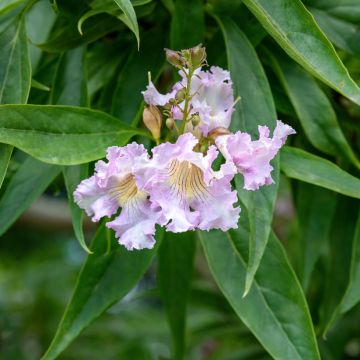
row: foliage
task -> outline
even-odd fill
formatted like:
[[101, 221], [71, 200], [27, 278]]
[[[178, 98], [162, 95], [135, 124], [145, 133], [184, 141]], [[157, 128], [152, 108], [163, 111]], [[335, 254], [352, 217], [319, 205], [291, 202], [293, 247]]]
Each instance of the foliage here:
[[[42, 360], [56, 359], [63, 351], [64, 358], [187, 359], [340, 359], [359, 356], [360, 341], [354, 321], [360, 310], [360, 159], [360, 49], [360, 3], [356, 0], [279, 0], [275, 1], [259, 0], [191, 0], [2, 0], [0, 5], [0, 217], [1, 251], [11, 259], [18, 251], [6, 243], [18, 229], [13, 224], [42, 193], [67, 193], [75, 236], [87, 253], [80, 272], [72, 295], [51, 341], [48, 334], [41, 343]], [[107, 147], [112, 145], [123, 146], [134, 138], [148, 148], [154, 143], [140, 120], [144, 106], [141, 93], [148, 83], [148, 71], [161, 90], [167, 91], [176, 75], [165, 60], [164, 47], [176, 50], [192, 47], [201, 43], [207, 48], [209, 64], [230, 69], [235, 95], [241, 98], [233, 115], [231, 131], [242, 130], [256, 136], [258, 124], [274, 129], [276, 117], [291, 125], [297, 132], [273, 161], [275, 184], [254, 192], [243, 190], [240, 176], [234, 180], [242, 210], [238, 230], [192, 232], [179, 235], [158, 230], [155, 249], [129, 252], [117, 244], [113, 236], [103, 225], [99, 226], [91, 242], [86, 242], [90, 232], [83, 233], [83, 214], [74, 203], [72, 194], [77, 184], [86, 177], [95, 160], [103, 158]], [[55, 241], [47, 266], [57, 279], [63, 276], [55, 271], [66, 267], [67, 256], [56, 258], [52, 252], [64, 248]], [[5, 271], [0, 286], [11, 295], [11, 283], [5, 277], [19, 277], [27, 270], [21, 266], [18, 272]], [[65, 279], [52, 294], [58, 292], [64, 306], [61, 284], [73, 285], [71, 275], [78, 267], [77, 263], [64, 272]], [[1, 295], [1, 311], [13, 300], [10, 295]], [[7, 351], [8, 358], [29, 358], [24, 353]], [[65, 240], [71, 251], [77, 252], [73, 238]], [[115, 339], [107, 351], [107, 334]], [[36, 247], [44, 244], [29, 237]], [[0, 317], [7, 327], [8, 315]]]

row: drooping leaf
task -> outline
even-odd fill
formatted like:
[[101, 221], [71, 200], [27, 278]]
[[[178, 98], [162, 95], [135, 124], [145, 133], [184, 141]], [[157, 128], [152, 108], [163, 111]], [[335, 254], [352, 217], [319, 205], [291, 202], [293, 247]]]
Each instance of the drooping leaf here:
[[115, 2], [124, 13], [125, 16], [127, 20], [127, 24], [132, 32], [134, 33], [137, 40], [138, 48], [139, 50], [140, 46], [140, 38], [138, 25], [135, 11], [132, 4], [130, 0], [114, 0]]
[[148, 82], [148, 71], [152, 76], [152, 81], [156, 80], [165, 61], [164, 49], [166, 40], [164, 32], [154, 29], [144, 34], [142, 44], [140, 51], [134, 51], [130, 56], [126, 64], [121, 70], [118, 80], [117, 86], [113, 96], [112, 109], [111, 114], [129, 123], [136, 125], [140, 114], [139, 110], [143, 100], [143, 96], [140, 92], [145, 90]]
[[289, 97], [304, 130], [308, 138], [313, 145], [320, 150], [330, 155], [337, 156], [341, 154], [356, 166], [360, 168], [360, 163], [344, 135], [340, 127], [335, 113], [329, 100], [313, 78], [299, 66], [289, 59], [284, 58], [280, 53], [276, 58], [272, 55], [270, 55], [273, 68], [277, 74], [286, 92]]
[[76, 107], [60, 106], [14, 105], [2, 105], [0, 109], [0, 141], [17, 147], [39, 160], [50, 163], [64, 165], [73, 165], [87, 162], [104, 157], [106, 148], [113, 145], [122, 146], [133, 136], [142, 132], [136, 130], [105, 113], [99, 111]]
[[352, 255], [350, 273], [348, 286], [345, 294], [343, 298], [340, 307], [341, 314], [348, 311], [357, 304], [360, 300], [360, 212], [359, 214], [353, 241], [352, 250]]
[[207, 233], [199, 233], [210, 269], [219, 287], [239, 317], [258, 339], [274, 359], [320, 359], [313, 327], [307, 305], [299, 283], [289, 263], [284, 250], [275, 236], [271, 234], [264, 255], [254, 279], [252, 288], [246, 297], [242, 297], [243, 288], [245, 284], [248, 252], [249, 225], [245, 209], [241, 215], [239, 229], [225, 233], [220, 231], [214, 231]]
[[158, 269], [157, 278], [158, 284], [167, 315], [173, 337], [174, 359], [179, 360], [184, 358], [185, 350], [186, 311], [192, 276], [193, 263], [196, 245], [193, 233], [176, 234], [166, 232], [158, 253]]
[[30, 157], [28, 157], [20, 166], [16, 173], [12, 177], [9, 182], [3, 195], [0, 200], [0, 235], [2, 235], [17, 219], [45, 190], [53, 180], [60, 172], [61, 168], [57, 166], [46, 164]]
[[44, 51], [55, 52], [62, 52], [93, 42], [109, 33], [119, 29], [124, 26], [117, 18], [107, 14], [99, 14], [99, 15], [89, 18], [82, 27], [83, 36], [78, 32], [77, 25], [77, 21], [67, 22], [53, 34], [50, 37], [45, 43], [36, 45]]
[[260, 0], [244, 0], [244, 3], [257, 18], [269, 33], [279, 44], [285, 52], [312, 74], [334, 89], [359, 105], [360, 105], [360, 89], [351, 78], [347, 70], [336, 53], [332, 45], [318, 26], [310, 13], [301, 2], [300, 0], [280, 0], [276, 1]]
[[331, 190], [351, 197], [360, 198], [360, 180], [343, 170], [333, 163], [318, 156], [313, 155], [303, 150], [286, 146], [281, 151], [281, 169], [288, 177], [293, 178]]
[[175, 3], [175, 10], [172, 18], [170, 34], [170, 38], [171, 48], [175, 50], [179, 50], [193, 47], [202, 42], [204, 34], [204, 23], [203, 2], [200, 0], [177, 0]]
[[[46, 353], [41, 360], [51, 360], [56, 358], [80, 333], [84, 329], [107, 309], [122, 298], [134, 287], [144, 274], [150, 265], [156, 249], [136, 251], [128, 251], [124, 247], [119, 245], [114, 238], [114, 233], [101, 226], [94, 238], [91, 249], [94, 253], [88, 256], [79, 275], [75, 289], [54, 337]], [[108, 241], [111, 241], [111, 250], [108, 249]]]
[[[241, 100], [236, 105], [236, 110], [232, 118], [231, 130], [238, 130], [250, 132], [254, 136], [258, 136], [257, 125], [267, 125], [273, 129], [275, 125], [276, 114], [271, 92], [265, 73], [253, 47], [238, 27], [229, 19], [218, 19], [224, 35], [230, 72], [233, 83], [235, 96], [240, 96]], [[243, 190], [240, 183], [237, 188], [241, 200], [248, 210], [251, 230], [249, 236], [249, 242], [250, 254], [244, 294], [249, 291], [255, 274], [260, 263], [269, 237], [274, 204], [277, 192], [277, 185], [262, 188], [255, 192]], [[274, 169], [272, 175], [277, 183], [279, 170], [277, 158], [273, 161]]]
[[359, 201], [354, 199], [348, 198], [343, 196], [339, 196], [335, 215], [333, 219], [330, 240], [328, 270], [326, 276], [326, 287], [324, 292], [322, 305], [320, 310], [321, 320], [320, 326], [322, 334], [325, 336], [338, 317], [342, 300], [349, 283], [351, 261], [352, 243], [355, 233], [356, 224], [359, 212]]
[[304, 291], [308, 289], [312, 273], [315, 265], [322, 252], [324, 251], [328, 244], [331, 231], [331, 227], [337, 199], [336, 193], [323, 188], [305, 183], [299, 183], [297, 187], [296, 198], [296, 209], [299, 227], [298, 234], [300, 242], [301, 252], [297, 255], [300, 259], [300, 278]]

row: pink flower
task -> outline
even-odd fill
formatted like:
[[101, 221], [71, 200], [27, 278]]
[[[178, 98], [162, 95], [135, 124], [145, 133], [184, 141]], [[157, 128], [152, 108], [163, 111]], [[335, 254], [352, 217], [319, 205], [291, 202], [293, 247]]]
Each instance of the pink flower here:
[[230, 182], [236, 171], [235, 167], [229, 163], [224, 164], [218, 172], [213, 171], [211, 166], [218, 154], [215, 146], [211, 146], [205, 156], [201, 153], [193, 150], [197, 144], [197, 140], [190, 132], [180, 136], [175, 144], [165, 143], [153, 148], [153, 158], [145, 174], [140, 181], [141, 185], [149, 193], [153, 208], [161, 208], [161, 224], [166, 226], [167, 230], [174, 232], [182, 232], [198, 228], [202, 230], [221, 229], [225, 231], [231, 228], [237, 228], [237, 225], [240, 209], [233, 206], [237, 201], [236, 191], [232, 191]]
[[271, 172], [274, 168], [269, 163], [276, 155], [278, 151], [285, 142], [288, 135], [296, 133], [291, 127], [282, 123], [281, 121], [277, 121], [277, 125], [274, 131], [272, 139], [269, 136], [269, 129], [265, 126], [259, 126], [259, 140], [252, 141], [250, 135], [239, 131], [234, 134], [219, 136], [216, 140], [216, 144], [226, 160], [234, 163], [238, 170], [244, 177], [244, 188], [248, 190], [257, 190], [260, 186], [272, 184], [273, 180], [271, 176]]
[[119, 239], [119, 243], [125, 246], [129, 250], [147, 248], [152, 248], [155, 242], [154, 237], [156, 223], [158, 215], [155, 210], [151, 208], [147, 193], [137, 185], [137, 177], [141, 175], [149, 160], [148, 154], [144, 146], [133, 143], [123, 147], [109, 147], [107, 153], [107, 164], [103, 161], [97, 161], [95, 169], [95, 175], [81, 182], [74, 193], [74, 199], [79, 206], [84, 209], [89, 216], [92, 216], [92, 220], [96, 221], [105, 216], [109, 217], [116, 213], [119, 208], [121, 208], [121, 214], [112, 221], [107, 223], [106, 226], [115, 230], [116, 235]]
[[[190, 92], [192, 96], [190, 103], [190, 110], [189, 115], [199, 114], [200, 118], [200, 122], [199, 127], [203, 135], [207, 136], [208, 132], [218, 127], [223, 127], [228, 128], [230, 124], [233, 111], [234, 99], [232, 85], [229, 72], [213, 65], [208, 72], [197, 69], [191, 79]], [[187, 83], [186, 75], [183, 71], [179, 71], [179, 75], [183, 78], [175, 84], [170, 92], [164, 95], [160, 94], [151, 81], [149, 84], [146, 91], [142, 92], [146, 103], [152, 105], [164, 106], [170, 99], [175, 97], [176, 92], [186, 87]], [[182, 120], [185, 100], [176, 106], [172, 106], [172, 117], [176, 120]]]

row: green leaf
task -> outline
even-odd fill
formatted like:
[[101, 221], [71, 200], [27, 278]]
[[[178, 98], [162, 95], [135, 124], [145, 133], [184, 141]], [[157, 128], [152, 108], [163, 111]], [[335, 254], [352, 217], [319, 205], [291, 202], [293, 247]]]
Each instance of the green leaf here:
[[[236, 110], [233, 115], [231, 129], [233, 131], [240, 130], [249, 132], [254, 136], [258, 136], [257, 125], [268, 125], [272, 130], [275, 126], [276, 112], [269, 85], [265, 73], [253, 47], [242, 32], [230, 19], [225, 18], [218, 20], [224, 35], [230, 72], [233, 83], [235, 96], [241, 96], [241, 100], [236, 105]], [[250, 254], [244, 296], [249, 291], [254, 277], [261, 260], [270, 234], [273, 210], [277, 192], [277, 185], [264, 187], [257, 191], [251, 191], [243, 190], [241, 184], [238, 184], [239, 197], [246, 207], [249, 213], [251, 231], [249, 240]], [[274, 169], [272, 176], [277, 184], [279, 169], [277, 159], [273, 160]]]
[[341, 154], [360, 169], [360, 163], [344, 135], [340, 127], [335, 113], [329, 100], [313, 78], [297, 64], [277, 53], [276, 58], [269, 54], [274, 71], [276, 72], [293, 106], [307, 136], [312, 145], [321, 151], [334, 156]]
[[124, 25], [116, 18], [107, 14], [99, 14], [99, 15], [89, 18], [82, 27], [83, 36], [78, 32], [77, 25], [77, 20], [70, 22], [67, 21], [66, 24], [59, 28], [52, 34], [49, 40], [44, 43], [38, 44], [36, 45], [44, 51], [53, 52], [62, 52], [93, 42], [109, 33], [119, 29]]
[[324, 11], [312, 8], [310, 10], [318, 24], [325, 33], [334, 44], [341, 49], [342, 49], [351, 54], [359, 56], [360, 54], [360, 30], [359, 26], [337, 18], [331, 15]]
[[312, 273], [315, 265], [320, 256], [324, 251], [329, 242], [329, 238], [331, 231], [331, 227], [337, 199], [336, 193], [330, 191], [322, 188], [301, 182], [297, 185], [296, 200], [296, 209], [299, 227], [298, 232], [301, 247], [300, 252], [297, 256], [300, 257], [301, 268], [300, 269], [300, 278], [305, 292], [308, 289]]
[[58, 62], [53, 81], [50, 100], [52, 104], [62, 105], [89, 106], [87, 91], [85, 68], [84, 61], [85, 63], [85, 46], [67, 51], [66, 53], [62, 54]]
[[[91, 249], [93, 253], [87, 257], [79, 276], [77, 282], [73, 295], [65, 311], [54, 338], [42, 360], [48, 360], [55, 359], [80, 333], [84, 329], [107, 309], [126, 295], [137, 283], [142, 277], [150, 265], [156, 249], [136, 251], [128, 251], [124, 247], [119, 245], [114, 238], [114, 232], [110, 231], [102, 225], [95, 236]], [[109, 240], [111, 243], [111, 251], [109, 251], [108, 245]]]
[[324, 337], [338, 317], [342, 299], [348, 286], [350, 280], [349, 276], [351, 263], [352, 241], [354, 238], [356, 224], [359, 212], [359, 201], [354, 199], [348, 198], [343, 196], [339, 196], [335, 215], [333, 219], [330, 240], [328, 271], [326, 275], [326, 285], [323, 297], [322, 306], [320, 310], [321, 320], [320, 327]]
[[6, 188], [5, 192], [0, 200], [0, 234], [1, 236], [33, 202], [35, 200], [40, 196], [60, 172], [61, 168], [59, 167], [43, 163], [35, 159], [28, 157], [20, 166], [17, 172], [13, 175]]
[[[59, 59], [52, 86], [51, 97], [51, 102], [55, 104], [64, 105], [73, 105], [84, 106], [88, 105], [87, 89], [85, 67], [85, 47], [70, 50], [63, 54]], [[63, 174], [68, 197], [69, 204], [74, 231], [77, 239], [80, 245], [86, 252], [91, 253], [86, 244], [82, 228], [83, 220], [83, 212], [78, 205], [74, 203], [73, 197], [73, 193], [80, 181], [87, 177], [88, 173], [88, 164], [82, 164], [63, 168]]]
[[106, 148], [113, 145], [123, 146], [133, 136], [141, 133], [140, 129], [136, 130], [103, 112], [78, 107], [58, 106], [16, 105], [2, 105], [0, 109], [0, 141], [17, 147], [34, 157], [42, 161], [54, 164], [67, 165], [73, 165], [87, 162], [104, 157]]
[[180, 234], [170, 233], [166, 232], [158, 253], [158, 268], [157, 279], [163, 302], [165, 307], [173, 338], [174, 350], [173, 360], [180, 360], [184, 358], [185, 346], [186, 311], [192, 276], [193, 266], [193, 262], [195, 253], [196, 243], [192, 232]]
[[212, 231], [208, 233], [199, 233], [210, 269], [219, 287], [239, 317], [257, 338], [274, 359], [308, 360], [315, 359], [320, 359], [310, 316], [302, 290], [280, 243], [275, 236], [271, 234], [261, 263], [254, 279], [253, 286], [246, 297], [242, 299], [242, 290], [245, 284], [248, 252], [248, 242], [249, 232], [246, 211], [243, 210], [238, 230], [225, 233], [220, 231]]
[[1, 188], [3, 181], [5, 177], [10, 160], [12, 154], [13, 148], [13, 147], [8, 145], [2, 144], [0, 144], [0, 188]]
[[31, 72], [30, 61], [27, 44], [27, 35], [23, 18], [15, 18], [0, 34], [0, 46], [1, 50], [0, 61], [0, 103], [4, 104], [11, 103], [26, 103], [29, 94], [31, 81]]
[[345, 294], [343, 298], [340, 307], [341, 314], [348, 311], [357, 304], [360, 300], [360, 212], [359, 212], [352, 248], [352, 255], [350, 273], [348, 286]]
[[140, 46], [140, 41], [139, 30], [135, 11], [134, 10], [133, 6], [130, 0], [114, 0], [115, 2], [124, 13], [125, 16], [128, 21], [127, 24], [132, 32], [135, 34], [137, 40], [138, 48], [139, 50]]
[[325, 188], [351, 197], [360, 198], [360, 180], [346, 172], [333, 163], [320, 157], [313, 155], [303, 150], [285, 146], [281, 151], [281, 169], [288, 177], [293, 178]]
[[359, 105], [360, 105], [360, 89], [351, 78], [347, 70], [336, 53], [332, 45], [317, 25], [309, 11], [305, 7], [300, 0], [280, 0], [276, 1], [260, 0], [244, 0], [245, 5], [250, 9], [269, 33], [290, 56], [312, 74], [334, 89]]
[[193, 47], [202, 42], [205, 30], [203, 7], [203, 0], [177, 0], [175, 4], [175, 9], [171, 23], [170, 38], [171, 48], [175, 50], [179, 50]]
[[164, 64], [165, 60], [164, 48], [167, 34], [156, 29], [147, 32], [143, 37], [142, 47], [140, 51], [134, 51], [121, 71], [118, 80], [117, 86], [113, 96], [112, 108], [111, 112], [114, 116], [134, 125], [137, 125], [138, 120], [141, 115], [141, 105], [143, 102], [143, 96], [140, 92], [145, 90], [148, 82], [148, 72], [151, 72], [153, 82], [157, 79]]

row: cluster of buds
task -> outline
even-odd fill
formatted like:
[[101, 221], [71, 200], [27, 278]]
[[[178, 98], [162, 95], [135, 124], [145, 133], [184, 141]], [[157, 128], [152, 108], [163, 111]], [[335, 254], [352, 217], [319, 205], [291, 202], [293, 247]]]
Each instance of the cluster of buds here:
[[[149, 84], [143, 94], [147, 105], [144, 110], [143, 121], [155, 140], [156, 146], [152, 148], [151, 154], [141, 145], [133, 143], [123, 147], [110, 147], [107, 152], [107, 162], [101, 161], [97, 162], [94, 175], [80, 183], [74, 194], [75, 201], [95, 222], [104, 216], [111, 217], [121, 209], [120, 214], [106, 225], [115, 231], [120, 243], [130, 250], [135, 249], [150, 248], [154, 246], [155, 225], [157, 224], [172, 232], [182, 232], [198, 229], [203, 230], [220, 229], [224, 231], [237, 227], [240, 211], [236, 192], [232, 187], [232, 179], [239, 172], [244, 178], [244, 188], [248, 190], [256, 190], [261, 186], [273, 183], [271, 161], [285, 142], [288, 135], [295, 133], [291, 127], [278, 121], [271, 138], [269, 129], [265, 126], [259, 126], [259, 140], [252, 140], [250, 135], [240, 131], [232, 133], [228, 130], [235, 104], [231, 79], [228, 71], [214, 66], [208, 71], [204, 71], [200, 68], [206, 64], [206, 49], [199, 45], [194, 48], [180, 51], [165, 50], [168, 61], [178, 69], [181, 80], [174, 84], [170, 92], [166, 94], [160, 94], [149, 77]], [[213, 163], [218, 157], [220, 151], [225, 160], [218, 171], [213, 170]], [[163, 121], [163, 117], [168, 131], [162, 139]]]
[[171, 49], [165, 49], [167, 61], [172, 65], [181, 70], [185, 68], [193, 71], [198, 68], [203, 67], [201, 66], [207, 65], [206, 58], [206, 49], [200, 44], [190, 49], [187, 49], [179, 51], [169, 50]]

